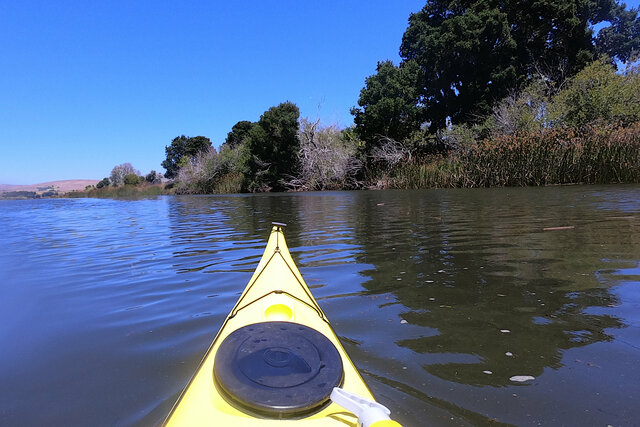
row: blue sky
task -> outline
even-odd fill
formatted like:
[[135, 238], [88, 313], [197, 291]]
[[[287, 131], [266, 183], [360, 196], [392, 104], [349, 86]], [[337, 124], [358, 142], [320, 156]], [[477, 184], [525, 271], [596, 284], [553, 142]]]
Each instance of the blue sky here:
[[152, 169], [163, 172], [164, 147], [180, 134], [208, 136], [219, 147], [234, 124], [241, 120], [256, 121], [265, 110], [286, 100], [296, 103], [304, 116], [345, 126], [353, 122], [348, 110], [356, 103], [365, 78], [374, 73], [377, 61], [389, 59], [399, 62], [398, 50], [410, 13], [420, 10], [426, 0], [374, 0], [353, 2], [326, 0], [196, 1], [66, 1], [7, 0], [0, 4], [0, 184], [29, 184], [62, 179], [100, 179], [109, 174], [113, 166], [129, 161], [145, 175]]
[[256, 121], [266, 109], [288, 100], [298, 104], [302, 115], [345, 126], [351, 123], [350, 107], [355, 105], [366, 76], [374, 74], [377, 61], [386, 59], [399, 60], [398, 49], [410, 13], [420, 10], [425, 0], [380, 0], [363, 2], [279, 0], [247, 1], [24, 1], [0, 2], [0, 184], [28, 184], [61, 179], [100, 179], [109, 174], [113, 166], [129, 161], [144, 174], [153, 169], [163, 172], [164, 147], [180, 134], [208, 136], [219, 147], [236, 121], [247, 120]]

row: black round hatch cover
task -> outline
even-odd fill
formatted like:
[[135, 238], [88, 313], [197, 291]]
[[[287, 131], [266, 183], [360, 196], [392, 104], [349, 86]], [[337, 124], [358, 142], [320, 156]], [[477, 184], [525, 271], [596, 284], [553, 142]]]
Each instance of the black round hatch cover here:
[[341, 385], [343, 377], [343, 369], [341, 357], [332, 342], [322, 334], [304, 325], [288, 322], [264, 322], [245, 326], [231, 333], [219, 346], [214, 363], [214, 378], [221, 391], [229, 398], [250, 410], [277, 417], [288, 416], [295, 416], [315, 410], [327, 402], [333, 388]]

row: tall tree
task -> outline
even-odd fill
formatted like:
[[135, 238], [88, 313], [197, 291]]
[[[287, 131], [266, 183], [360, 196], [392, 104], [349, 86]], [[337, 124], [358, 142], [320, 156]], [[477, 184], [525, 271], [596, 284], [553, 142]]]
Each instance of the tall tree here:
[[228, 133], [225, 143], [231, 148], [235, 147], [244, 142], [247, 138], [250, 130], [255, 124], [255, 123], [248, 121], [238, 121], [232, 128], [231, 132]]
[[170, 145], [165, 147], [166, 158], [160, 165], [166, 169], [165, 177], [171, 179], [176, 176], [181, 162], [185, 158], [190, 158], [205, 150], [206, 150], [213, 146], [209, 138], [202, 136], [190, 137], [182, 135], [173, 139]]
[[[388, 65], [378, 68], [378, 74], [368, 78], [359, 100], [360, 108], [352, 110], [361, 136], [366, 137], [385, 128], [380, 124], [398, 122], [403, 114], [393, 113], [386, 96], [371, 96], [372, 92], [395, 94], [395, 98], [411, 97], [413, 91], [415, 95], [413, 102], [402, 101], [403, 108], [410, 112], [407, 117], [421, 117], [432, 132], [444, 128], [449, 120], [452, 124], [477, 122], [483, 119], [497, 103], [512, 91], [521, 89], [541, 73], [555, 82], [561, 82], [579, 71], [601, 54], [605, 53], [617, 60], [628, 61], [640, 47], [640, 25], [636, 9], [628, 10], [615, 0], [428, 0], [424, 8], [411, 16], [399, 50], [403, 61], [395, 72]], [[402, 91], [397, 87], [399, 71], [409, 63], [415, 63], [419, 71], [416, 86]], [[594, 37], [593, 26], [606, 21], [611, 24]], [[404, 123], [417, 129], [420, 124], [409, 120]], [[392, 115], [399, 114], [392, 119], [385, 118], [381, 111]], [[393, 127], [388, 125], [387, 132], [393, 132]]]
[[421, 109], [417, 108], [418, 92], [417, 92], [420, 70], [414, 61], [405, 62], [400, 67], [396, 67], [391, 61], [378, 62], [376, 73], [366, 79], [365, 86], [362, 90], [358, 101], [359, 107], [355, 107], [351, 110], [358, 134], [365, 140], [372, 140], [379, 136], [386, 136], [398, 140], [402, 140], [409, 136], [411, 132], [420, 127], [423, 117]]
[[155, 184], [163, 182], [162, 181], [163, 176], [162, 174], [155, 171], [156, 170], [151, 170], [150, 173], [145, 176], [145, 181], [151, 184]]
[[640, 53], [640, 19], [638, 19], [638, 8], [627, 10], [622, 6], [618, 4], [615, 7], [611, 15], [611, 25], [601, 29], [598, 33], [596, 43], [600, 51], [612, 57], [616, 57], [623, 62], [635, 61]]
[[419, 12], [410, 16], [408, 28], [404, 35], [400, 51], [404, 61], [415, 61], [422, 71], [422, 78], [418, 85], [419, 101], [426, 109], [426, 115], [432, 130], [444, 128], [448, 117], [454, 123], [467, 121], [488, 114], [493, 101], [505, 96], [511, 87], [518, 85], [523, 73], [517, 69], [516, 61], [518, 46], [510, 31], [510, 23], [506, 12], [501, 10], [497, 1], [455, 2], [432, 0]]
[[249, 163], [251, 168], [248, 187], [252, 191], [262, 191], [270, 189], [280, 191], [285, 189], [284, 182], [297, 172], [299, 162], [297, 157], [300, 145], [297, 134], [299, 127], [298, 121], [299, 115], [299, 109], [294, 103], [286, 102], [270, 108], [262, 115], [256, 126], [252, 126], [248, 134], [247, 143], [251, 157]]
[[110, 177], [110, 183], [114, 186], [118, 186], [124, 184], [124, 177], [130, 174], [138, 175], [141, 173], [133, 167], [130, 163], [124, 163], [114, 167], [111, 172]]

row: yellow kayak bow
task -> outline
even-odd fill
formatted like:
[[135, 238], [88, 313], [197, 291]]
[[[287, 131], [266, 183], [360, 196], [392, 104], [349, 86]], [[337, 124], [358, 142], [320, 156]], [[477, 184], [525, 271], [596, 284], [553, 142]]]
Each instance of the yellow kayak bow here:
[[[335, 386], [372, 404], [379, 406], [339, 341], [326, 316], [314, 298], [291, 257], [283, 233], [284, 224], [274, 223], [267, 246], [255, 272], [207, 351], [199, 367], [165, 420], [167, 426], [192, 426], [207, 425], [240, 427], [245, 426], [296, 424], [307, 426], [358, 426], [358, 417], [329, 399]], [[385, 425], [400, 425], [394, 422], [381, 421], [373, 423], [378, 427]]]

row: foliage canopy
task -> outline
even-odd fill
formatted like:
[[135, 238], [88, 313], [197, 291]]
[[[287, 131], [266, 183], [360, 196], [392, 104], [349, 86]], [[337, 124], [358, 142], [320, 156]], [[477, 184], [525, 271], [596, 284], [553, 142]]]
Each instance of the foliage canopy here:
[[416, 106], [416, 100], [418, 96], [418, 86], [420, 71], [415, 61], [406, 62], [397, 67], [390, 61], [378, 62], [377, 73], [367, 78], [365, 82], [365, 88], [362, 89], [358, 103], [360, 107], [355, 107], [350, 111], [354, 116], [354, 122], [362, 138], [372, 140], [380, 136], [387, 136], [399, 140], [407, 138], [413, 130], [419, 128], [423, 118], [421, 112]]
[[106, 177], [104, 178], [96, 184], [96, 188], [101, 189], [99, 188], [107, 187], [110, 185], [110, 181], [109, 178]]
[[281, 191], [285, 189], [284, 181], [296, 174], [298, 167], [298, 154], [300, 143], [297, 135], [298, 129], [299, 108], [292, 102], [284, 102], [267, 110], [260, 118], [256, 125], [249, 129], [247, 137], [247, 147], [250, 155], [249, 162], [248, 185], [249, 191], [261, 191], [267, 189]]
[[157, 184], [161, 182], [163, 177], [161, 173], [156, 172], [155, 170], [151, 170], [150, 173], [145, 176], [144, 179], [147, 183], [153, 184]]
[[138, 175], [141, 173], [133, 167], [130, 163], [125, 163], [118, 165], [113, 168], [110, 175], [110, 179], [111, 185], [115, 186], [119, 186], [125, 184], [124, 180], [126, 175], [133, 174]]
[[166, 158], [161, 164], [166, 170], [165, 176], [170, 179], [174, 178], [177, 174], [178, 170], [183, 159], [187, 159], [196, 155], [200, 152], [208, 149], [213, 146], [209, 138], [202, 136], [190, 137], [182, 135], [173, 139], [170, 145], [165, 147]]
[[[521, 90], [541, 75], [558, 84], [579, 71], [601, 54], [608, 54], [611, 58], [625, 62], [631, 60], [640, 46], [640, 22], [635, 9], [628, 10], [615, 0], [535, 0], [524, 2], [516, 0], [429, 0], [421, 11], [411, 15], [400, 47], [401, 63], [397, 68], [387, 61], [379, 63], [376, 74], [367, 78], [358, 102], [359, 107], [352, 110], [358, 133], [371, 144], [373, 135], [381, 133], [395, 139], [402, 138], [424, 125], [432, 134], [450, 124], [479, 123], [492, 112], [493, 107], [512, 92]], [[604, 21], [611, 23], [594, 37], [593, 26]]]
[[605, 59], [601, 59], [588, 66], [581, 71], [568, 82], [567, 87], [558, 93], [551, 107], [551, 115], [552, 119], [562, 124], [575, 127], [580, 127], [600, 121], [604, 122], [628, 124], [640, 120], [640, 75], [635, 71], [622, 75], [617, 73], [613, 65]]
[[232, 148], [237, 146], [242, 143], [247, 139], [249, 132], [255, 123], [248, 121], [240, 121], [233, 125], [231, 132], [230, 130], [225, 141], [225, 144]]
[[142, 182], [142, 178], [138, 175], [134, 173], [131, 173], [124, 176], [124, 180], [123, 180], [125, 185], [135, 186], [141, 183]]

